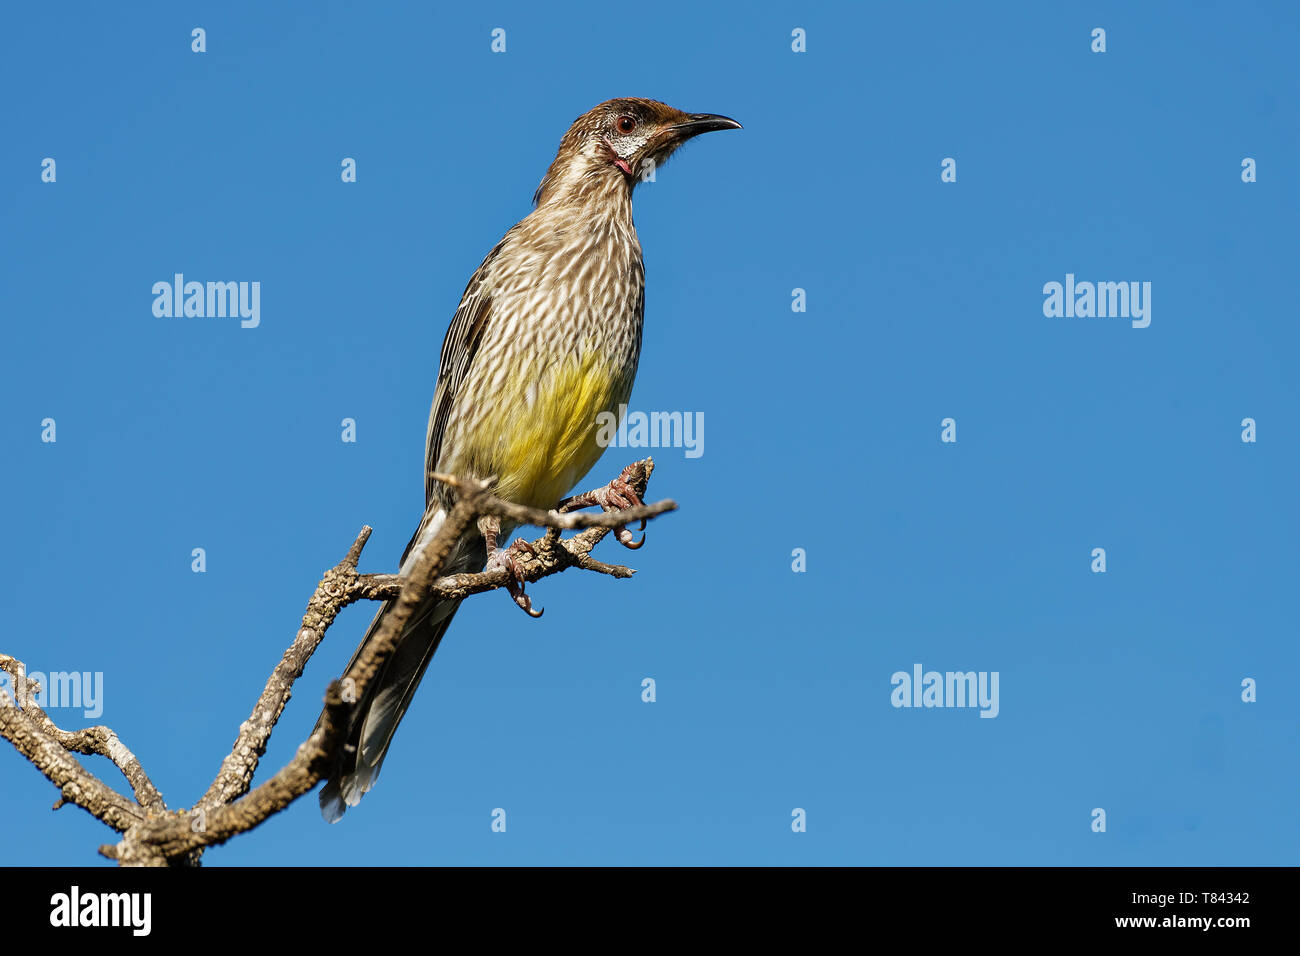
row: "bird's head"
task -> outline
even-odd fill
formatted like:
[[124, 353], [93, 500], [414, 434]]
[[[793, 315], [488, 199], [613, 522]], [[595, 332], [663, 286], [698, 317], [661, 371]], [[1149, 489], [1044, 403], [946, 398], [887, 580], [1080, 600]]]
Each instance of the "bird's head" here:
[[685, 113], [658, 101], [639, 98], [619, 98], [604, 102], [578, 118], [563, 137], [556, 158], [538, 188], [534, 201], [540, 204], [560, 194], [577, 196], [606, 188], [613, 183], [625, 183], [630, 189], [649, 172], [663, 165], [676, 149], [693, 136], [710, 131], [741, 128], [741, 124], [730, 118], [714, 114]]

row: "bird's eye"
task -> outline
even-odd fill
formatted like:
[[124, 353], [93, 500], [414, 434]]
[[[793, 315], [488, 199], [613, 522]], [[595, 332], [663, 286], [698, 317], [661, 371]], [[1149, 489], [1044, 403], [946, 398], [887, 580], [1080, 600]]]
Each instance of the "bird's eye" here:
[[619, 132], [625, 134], [631, 133], [635, 129], [637, 124], [635, 119], [629, 116], [621, 116], [616, 123], [616, 127]]

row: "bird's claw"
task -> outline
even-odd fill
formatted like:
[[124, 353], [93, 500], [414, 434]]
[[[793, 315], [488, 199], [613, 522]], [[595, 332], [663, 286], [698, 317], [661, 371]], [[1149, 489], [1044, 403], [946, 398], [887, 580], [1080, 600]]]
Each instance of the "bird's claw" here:
[[[620, 475], [606, 486], [569, 498], [560, 504], [558, 511], [564, 513], [598, 505], [607, 513], [644, 505], [643, 501], [628, 480], [635, 466], [629, 464]], [[624, 525], [613, 530], [618, 542], [630, 550], [637, 550], [645, 544], [646, 520], [642, 517], [638, 530], [644, 533], [638, 541]]]
[[538, 554], [530, 543], [518, 538], [508, 548], [495, 550], [489, 556], [487, 570], [503, 569], [507, 571], [506, 588], [511, 597], [520, 608], [531, 617], [540, 619], [545, 609], [534, 609], [530, 598], [525, 592], [525, 577], [517, 556], [521, 552], [535, 558]]

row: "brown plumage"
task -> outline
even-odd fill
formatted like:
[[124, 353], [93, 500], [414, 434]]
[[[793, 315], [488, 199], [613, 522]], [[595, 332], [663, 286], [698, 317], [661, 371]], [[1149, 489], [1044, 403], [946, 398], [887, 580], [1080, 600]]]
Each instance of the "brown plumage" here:
[[[639, 359], [644, 302], [644, 270], [632, 214], [632, 191], [647, 169], [658, 167], [686, 140], [704, 131], [739, 128], [734, 120], [710, 114], [687, 114], [654, 100], [626, 98], [604, 102], [573, 122], [534, 197], [536, 208], [504, 235], [471, 278], [444, 341], [426, 440], [426, 510], [401, 562], [404, 575], [441, 526], [452, 503], [447, 488], [427, 476], [430, 471], [497, 480], [496, 493], [506, 499], [543, 509], [556, 506], [599, 458], [598, 416], [628, 402]], [[353, 708], [341, 764], [319, 796], [323, 815], [333, 823], [372, 786], [397, 726], [459, 603], [429, 600], [408, 623], [392, 658]], [[488, 560], [513, 568], [509, 552], [496, 548], [513, 527], [488, 518], [459, 541], [443, 573], [481, 570]], [[377, 614], [360, 646], [372, 637], [389, 606]], [[517, 600], [530, 609], [519, 588]]]

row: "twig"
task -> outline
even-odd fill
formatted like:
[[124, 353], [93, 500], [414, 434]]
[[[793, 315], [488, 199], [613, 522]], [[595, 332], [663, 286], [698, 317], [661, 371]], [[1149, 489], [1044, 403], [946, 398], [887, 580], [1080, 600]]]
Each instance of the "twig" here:
[[[312, 789], [329, 774], [335, 762], [346, 710], [341, 681], [332, 681], [327, 690], [323, 718], [289, 763], [257, 788], [249, 789], [273, 730], [292, 696], [293, 686], [342, 609], [360, 600], [394, 601], [393, 606], [349, 670], [351, 699], [357, 699], [391, 656], [407, 622], [429, 592], [454, 600], [508, 585], [506, 569], [438, 576], [460, 537], [480, 516], [491, 515], [548, 529], [533, 545], [533, 555], [521, 555], [517, 564], [528, 583], [573, 567], [622, 578], [634, 575], [633, 569], [592, 559], [590, 552], [611, 530], [676, 509], [672, 500], [599, 515], [527, 508], [492, 496], [493, 482], [434, 475], [457, 491], [455, 505], [408, 575], [360, 574], [356, 568], [372, 530], [364, 526], [342, 561], [324, 574], [309, 602], [296, 637], [277, 664], [208, 790], [189, 811], [170, 812], [138, 760], [109, 727], [97, 726], [72, 732], [59, 729], [38, 705], [21, 661], [0, 654], [0, 668], [13, 675], [17, 701], [0, 691], [0, 733], [60, 789], [61, 801], [76, 804], [124, 835], [118, 843], [101, 846], [99, 852], [123, 865], [196, 865], [203, 850], [252, 829]], [[108, 756], [130, 783], [136, 801], [127, 800], [83, 767], [73, 753]], [[622, 477], [642, 496], [654, 467], [648, 458], [625, 469]], [[559, 530], [584, 529], [564, 540]]]

